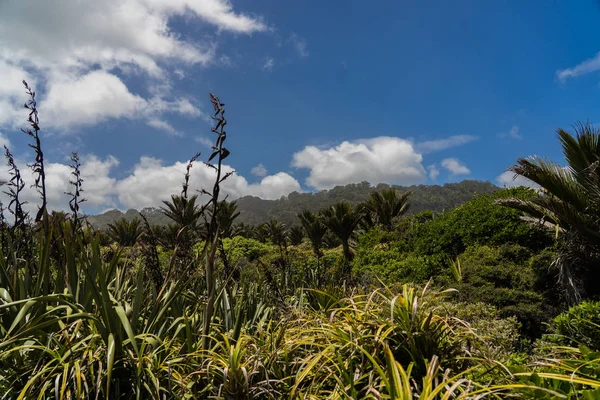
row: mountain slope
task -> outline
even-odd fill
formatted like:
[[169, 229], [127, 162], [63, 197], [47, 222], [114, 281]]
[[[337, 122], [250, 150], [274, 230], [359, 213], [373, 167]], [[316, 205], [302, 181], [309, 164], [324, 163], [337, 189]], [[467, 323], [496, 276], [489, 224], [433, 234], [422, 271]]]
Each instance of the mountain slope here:
[[[259, 224], [275, 218], [288, 226], [294, 225], [298, 223], [296, 215], [304, 209], [316, 211], [329, 206], [340, 200], [346, 200], [352, 203], [357, 203], [366, 200], [371, 192], [390, 187], [386, 184], [380, 184], [374, 187], [366, 182], [358, 184], [351, 184], [313, 193], [300, 193], [294, 192], [278, 200], [264, 200], [257, 197], [247, 196], [237, 200], [240, 215], [236, 221], [251, 224]], [[451, 209], [472, 199], [475, 194], [490, 193], [500, 188], [489, 182], [466, 180], [459, 183], [452, 183], [441, 186], [435, 185], [392, 186], [400, 192], [411, 191], [410, 201], [411, 205], [410, 213], [428, 210], [439, 212], [445, 210]], [[125, 213], [117, 210], [111, 210], [97, 216], [88, 216], [88, 220], [94, 227], [101, 229], [120, 218], [132, 219], [139, 214], [136, 210], [129, 210]], [[153, 208], [143, 208], [142, 212], [152, 225], [164, 225], [171, 221], [161, 213], [159, 209]]]

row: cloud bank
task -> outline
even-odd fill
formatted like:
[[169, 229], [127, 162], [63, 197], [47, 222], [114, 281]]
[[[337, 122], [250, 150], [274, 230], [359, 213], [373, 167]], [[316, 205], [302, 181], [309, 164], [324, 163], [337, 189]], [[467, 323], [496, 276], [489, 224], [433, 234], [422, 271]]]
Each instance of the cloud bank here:
[[[15, 127], [24, 120], [18, 106], [23, 102], [22, 80], [26, 79], [32, 86], [46, 94], [41, 100], [40, 107], [44, 112], [44, 122], [47, 127], [55, 127], [67, 132], [73, 127], [94, 124], [111, 118], [142, 118], [152, 114], [157, 127], [160, 115], [170, 113], [195, 117], [201, 114], [192, 100], [180, 94], [176, 97], [171, 94], [170, 78], [183, 74], [181, 68], [210, 64], [218, 60], [216, 40], [190, 41], [172, 29], [170, 23], [173, 17], [184, 17], [205, 23], [219, 32], [230, 32], [236, 34], [250, 34], [267, 30], [267, 26], [260, 17], [236, 12], [228, 0], [83, 0], [77, 1], [55, 0], [5, 0], [0, 3], [0, 72], [3, 82], [0, 92], [0, 127]], [[136, 92], [126, 85], [123, 78], [133, 76], [140, 78], [145, 82], [144, 93]]]

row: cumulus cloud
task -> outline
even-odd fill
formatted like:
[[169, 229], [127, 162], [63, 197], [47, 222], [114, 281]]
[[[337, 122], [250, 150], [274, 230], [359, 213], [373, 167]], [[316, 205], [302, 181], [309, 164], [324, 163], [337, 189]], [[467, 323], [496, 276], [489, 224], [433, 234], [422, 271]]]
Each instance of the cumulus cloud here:
[[539, 189], [538, 185], [526, 178], [518, 175], [515, 175], [514, 172], [509, 171], [505, 171], [500, 175], [496, 179], [497, 182], [501, 187], [505, 187], [509, 188], [523, 186], [535, 189]]
[[395, 137], [377, 137], [370, 139], [364, 139], [352, 142], [346, 141], [337, 146], [329, 148], [320, 148], [313, 146], [308, 146], [293, 155], [292, 167], [305, 168], [310, 170], [309, 175], [306, 181], [307, 185], [320, 189], [326, 189], [339, 185], [368, 181], [372, 183], [409, 184], [424, 182], [427, 173], [422, 165], [422, 155], [417, 152], [410, 141]]
[[417, 152], [426, 153], [430, 153], [447, 149], [453, 147], [455, 147], [466, 144], [475, 140], [477, 140], [477, 136], [467, 135], [455, 135], [446, 138], [440, 139], [421, 142], [416, 145]]
[[432, 180], [437, 180], [435, 179], [439, 176], [440, 172], [436, 165], [435, 164], [427, 166], [429, 177]]
[[[199, 43], [184, 39], [168, 25], [173, 17], [180, 16], [201, 21], [219, 30], [243, 34], [264, 31], [268, 28], [260, 18], [234, 11], [229, 0], [119, 0], [87, 1], [5, 0], [0, 3], [0, 74], [3, 78], [3, 86], [0, 90], [0, 126], [14, 125], [23, 118], [17, 111], [23, 100], [22, 79], [26, 79], [38, 89], [43, 88], [48, 97], [40, 99], [42, 108], [51, 117], [44, 122], [62, 127], [83, 124], [93, 124], [108, 118], [142, 117], [149, 112], [178, 112], [188, 115], [198, 115], [200, 111], [190, 108], [191, 102], [178, 104], [170, 99], [169, 82], [171, 76], [181, 76], [185, 67], [211, 64], [217, 57], [215, 40]], [[161, 90], [153, 93], [148, 97], [133, 93], [118, 75], [139, 75], [147, 80], [150, 90], [153, 83], [161, 82]]]
[[570, 78], [574, 78], [591, 73], [595, 72], [600, 70], [600, 51], [594, 57], [584, 61], [577, 65], [573, 67], [560, 70], [556, 71], [556, 76], [559, 81], [563, 82]]
[[441, 161], [441, 166], [448, 170], [451, 174], [456, 175], [466, 175], [470, 174], [470, 170], [459, 160], [455, 158], [446, 158]]
[[[177, 162], [171, 165], [163, 165], [160, 160], [149, 157], [142, 157], [130, 175], [119, 181], [116, 185], [117, 196], [120, 204], [127, 208], [140, 208], [160, 205], [162, 200], [167, 200], [171, 194], [181, 193], [182, 180], [186, 170], [187, 162]], [[296, 179], [286, 173], [280, 172], [274, 175], [266, 176], [259, 183], [251, 184], [242, 176], [234, 174], [223, 182], [221, 193], [229, 196], [229, 199], [234, 199], [248, 195], [256, 196], [266, 199], [277, 199], [288, 194], [293, 191], [301, 191], [300, 186]], [[196, 163], [192, 168], [190, 182], [190, 194], [203, 188], [211, 188], [216, 176], [215, 171], [200, 163]], [[225, 173], [233, 171], [230, 166], [224, 164], [223, 169]]]
[[[82, 161], [81, 176], [83, 180], [83, 196], [87, 201], [82, 204], [83, 209], [97, 211], [112, 208], [126, 209], [131, 208], [139, 209], [150, 206], [159, 207], [163, 200], [168, 200], [172, 194], [177, 194], [181, 192], [183, 178], [186, 171], [187, 162], [178, 162], [165, 166], [161, 160], [150, 157], [142, 157], [129, 174], [119, 179], [111, 176], [119, 161], [111, 156], [101, 159], [94, 155], [81, 156]], [[231, 200], [248, 195], [268, 199], [278, 199], [295, 191], [302, 191], [297, 180], [287, 173], [280, 172], [275, 174], [264, 176], [260, 182], [251, 184], [242, 176], [234, 174], [224, 181], [221, 187], [222, 196], [227, 196]], [[51, 210], [68, 210], [69, 196], [64, 193], [71, 191], [72, 169], [65, 163], [46, 163], [46, 182], [48, 203]], [[189, 193], [195, 194], [197, 190], [213, 188], [216, 172], [198, 161], [192, 167]], [[34, 180], [34, 175], [23, 160], [15, 160], [21, 169], [26, 186], [21, 198], [29, 203], [25, 208], [31, 212], [35, 211], [39, 202], [39, 197], [34, 188], [30, 187]], [[3, 168], [0, 172], [0, 181], [9, 179], [8, 170]], [[226, 173], [234, 171], [231, 166], [224, 165], [222, 170]], [[0, 192], [0, 199], [4, 204], [8, 204], [6, 195]]]
[[266, 176], [268, 172], [267, 170], [262, 163], [259, 163], [258, 165], [252, 168], [251, 173], [256, 176], [260, 177], [264, 177]]
[[126, 86], [118, 77], [104, 71], [93, 71], [88, 74], [70, 79], [59, 78], [51, 83], [48, 88], [46, 97], [42, 105], [42, 108], [52, 126], [66, 126], [94, 124], [108, 118], [131, 117], [145, 107], [145, 100], [138, 96], [131, 94]]
[[[111, 170], [119, 164], [118, 160], [110, 156], [105, 159], [101, 159], [93, 155], [82, 156], [81, 177], [84, 181], [84, 188], [83, 197], [87, 200], [83, 205], [94, 207], [116, 207], [114, 186], [117, 180], [109, 176]], [[46, 177], [46, 188], [48, 205], [51, 210], [68, 210], [69, 196], [65, 194], [73, 189], [69, 182], [73, 179], [72, 170], [67, 163], [46, 163], [45, 167]], [[39, 202], [39, 196], [34, 187], [30, 187], [34, 181], [34, 175], [31, 169], [27, 167], [24, 160], [17, 159], [15, 160], [21, 171], [25, 186], [21, 199], [27, 202], [25, 209], [31, 213], [35, 211]], [[10, 178], [7, 168], [0, 170], [0, 180], [6, 180]], [[5, 193], [0, 193], [0, 199], [4, 204], [8, 204], [8, 199]]]

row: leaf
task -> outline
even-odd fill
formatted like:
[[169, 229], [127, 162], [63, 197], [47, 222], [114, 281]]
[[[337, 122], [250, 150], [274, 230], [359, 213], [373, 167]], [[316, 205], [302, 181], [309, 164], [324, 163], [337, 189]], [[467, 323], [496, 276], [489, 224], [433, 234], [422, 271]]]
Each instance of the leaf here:
[[214, 159], [215, 156], [219, 154], [219, 151], [216, 151], [212, 153], [208, 159], [207, 163], [208, 162], [209, 162], [213, 159]]
[[107, 360], [107, 399], [110, 392], [110, 387], [113, 367], [114, 363], [115, 355], [115, 345], [114, 336], [111, 332], [108, 337]]

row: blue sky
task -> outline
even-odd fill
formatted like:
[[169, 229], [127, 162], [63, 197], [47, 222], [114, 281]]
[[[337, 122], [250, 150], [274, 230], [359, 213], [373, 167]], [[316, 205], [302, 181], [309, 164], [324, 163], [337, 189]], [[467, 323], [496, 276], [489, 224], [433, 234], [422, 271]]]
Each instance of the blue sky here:
[[[83, 158], [87, 212], [156, 206], [171, 193], [178, 193], [186, 160], [198, 150], [208, 156], [207, 140], [211, 139], [208, 92], [215, 92], [227, 106], [229, 166], [237, 172], [224, 189], [232, 198], [249, 195], [275, 199], [294, 190], [311, 191], [364, 180], [397, 184], [440, 184], [468, 179], [488, 180], [500, 185], [512, 184], [505, 170], [517, 157], [536, 154], [563, 161], [554, 131], [584, 120], [599, 124], [600, 80], [599, 4], [594, 1], [413, 2], [409, 1], [304, 1], [148, 0], [57, 2], [49, 6], [45, 0], [5, 0], [0, 6], [0, 139], [9, 145], [23, 166], [32, 157], [19, 130], [27, 116], [19, 107], [25, 100], [19, 81], [26, 77], [38, 90], [43, 141], [48, 160], [52, 207], [67, 208], [63, 192], [68, 190], [68, 155], [75, 150]], [[191, 173], [195, 189], [207, 185], [212, 174], [199, 164]]]

